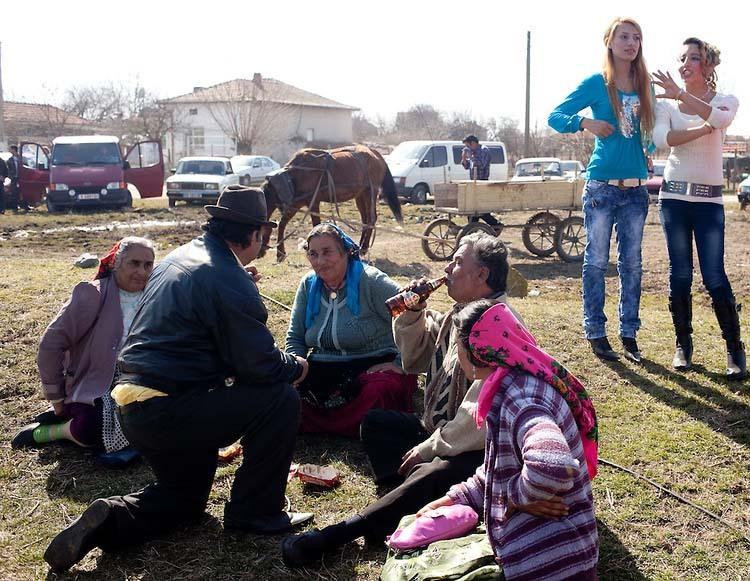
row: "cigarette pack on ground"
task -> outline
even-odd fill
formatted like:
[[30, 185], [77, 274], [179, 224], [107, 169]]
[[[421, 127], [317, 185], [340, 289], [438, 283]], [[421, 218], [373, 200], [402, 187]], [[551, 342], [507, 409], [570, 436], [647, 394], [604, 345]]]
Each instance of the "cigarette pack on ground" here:
[[328, 466], [320, 466], [312, 464], [301, 464], [297, 469], [297, 476], [302, 482], [328, 488], [334, 488], [340, 484], [340, 473], [335, 468]]

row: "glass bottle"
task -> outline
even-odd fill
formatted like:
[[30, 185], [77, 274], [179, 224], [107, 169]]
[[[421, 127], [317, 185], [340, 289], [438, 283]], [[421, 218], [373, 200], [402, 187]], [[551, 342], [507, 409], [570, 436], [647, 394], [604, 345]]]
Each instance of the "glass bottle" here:
[[392, 317], [396, 317], [406, 310], [411, 308], [424, 301], [437, 289], [443, 285], [446, 281], [448, 277], [444, 276], [436, 279], [423, 282], [405, 290], [394, 296], [386, 300], [386, 305], [389, 309]]

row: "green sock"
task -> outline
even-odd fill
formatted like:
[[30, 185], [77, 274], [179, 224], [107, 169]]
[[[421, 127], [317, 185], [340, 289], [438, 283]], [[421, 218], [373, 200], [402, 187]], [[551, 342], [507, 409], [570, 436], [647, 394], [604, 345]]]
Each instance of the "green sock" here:
[[36, 443], [42, 444], [62, 439], [65, 437], [63, 431], [64, 424], [51, 424], [49, 425], [41, 425], [35, 429], [32, 434], [33, 438]]

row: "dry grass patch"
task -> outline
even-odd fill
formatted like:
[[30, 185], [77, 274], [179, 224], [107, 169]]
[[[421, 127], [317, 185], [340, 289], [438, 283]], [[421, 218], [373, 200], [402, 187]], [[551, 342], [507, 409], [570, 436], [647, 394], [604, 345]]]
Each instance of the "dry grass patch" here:
[[[696, 369], [680, 375], [670, 369], [673, 344], [671, 324], [666, 307], [666, 254], [657, 216], [652, 212], [646, 229], [644, 293], [639, 341], [647, 359], [644, 364], [604, 364], [592, 356], [580, 330], [580, 266], [532, 257], [522, 247], [519, 230], [507, 230], [503, 237], [509, 244], [512, 261], [541, 295], [514, 302], [539, 341], [586, 383], [600, 413], [601, 457], [636, 470], [726, 518], [750, 535], [750, 388], [723, 380], [724, 352], [719, 332], [708, 302], [699, 291], [695, 309]], [[51, 446], [40, 450], [12, 451], [8, 441], [19, 426], [46, 406], [38, 399], [35, 351], [41, 332], [77, 282], [94, 274], [71, 267], [72, 258], [87, 250], [102, 255], [114, 241], [129, 233], [153, 237], [160, 257], [198, 233], [203, 210], [192, 206], [168, 210], [163, 200], [138, 202], [137, 211], [100, 214], [47, 215], [44, 211], [7, 217], [0, 227], [0, 557], [0, 579], [43, 579], [48, 572], [41, 555], [50, 539], [96, 497], [129, 492], [150, 482], [151, 472], [143, 463], [119, 472], [99, 467], [89, 452], [70, 446]], [[601, 540], [601, 579], [748, 579], [750, 548], [741, 535], [637, 479], [604, 465], [594, 483]], [[320, 570], [290, 572], [280, 562], [277, 539], [223, 533], [220, 520], [236, 465], [220, 468], [205, 517], [198, 525], [113, 556], [94, 551], [65, 579], [376, 579], [386, 554], [381, 548], [354, 544], [327, 558]], [[316, 512], [316, 526], [332, 524], [377, 498], [361, 446], [358, 442], [324, 437], [300, 437], [295, 460], [332, 464], [343, 472], [343, 485], [334, 492], [321, 492], [293, 482], [287, 491], [294, 508]], [[369, 259], [399, 281], [440, 274], [444, 264], [427, 261], [417, 239], [380, 231]], [[296, 242], [310, 228], [303, 225], [287, 244], [289, 259], [280, 266], [267, 257], [256, 263], [264, 276], [260, 286], [263, 294], [289, 305], [308, 264]], [[727, 218], [728, 271], [740, 300], [749, 298], [747, 214], [729, 208]], [[418, 234], [433, 215], [431, 207], [405, 207], [407, 232]], [[283, 342], [289, 313], [269, 302], [269, 326], [279, 342]], [[437, 292], [432, 304], [444, 310], [451, 304], [444, 291]], [[608, 275], [608, 293], [617, 293], [614, 267]], [[381, 223], [396, 227], [386, 208], [381, 206]], [[609, 296], [607, 314], [615, 322], [614, 296]], [[528, 214], [506, 216], [508, 222], [521, 223]], [[150, 227], [148, 220], [170, 221], [166, 227]], [[351, 207], [343, 210], [344, 217], [355, 216]], [[106, 229], [68, 229], [106, 225]]]

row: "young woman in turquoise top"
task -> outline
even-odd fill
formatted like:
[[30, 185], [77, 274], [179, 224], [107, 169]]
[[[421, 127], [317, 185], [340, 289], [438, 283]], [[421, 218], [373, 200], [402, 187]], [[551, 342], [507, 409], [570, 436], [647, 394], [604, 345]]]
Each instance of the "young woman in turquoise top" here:
[[[583, 209], [587, 240], [582, 271], [583, 297], [583, 327], [594, 353], [602, 359], [615, 360], [619, 358], [606, 337], [604, 306], [605, 298], [605, 276], [608, 266], [611, 234], [614, 225], [617, 235], [617, 265], [620, 283], [619, 332], [626, 356], [637, 363], [642, 359], [636, 340], [636, 333], [640, 327], [639, 310], [642, 270], [641, 247], [644, 223], [648, 212], [647, 161], [643, 145], [649, 141], [654, 122], [654, 105], [649, 75], [642, 53], [642, 35], [640, 26], [633, 19], [617, 18], [609, 26], [604, 36], [606, 51], [603, 72], [587, 77], [548, 117], [549, 126], [560, 132], [589, 131], [595, 135], [595, 147], [588, 166], [588, 178], [584, 188]], [[580, 116], [580, 111], [591, 108], [593, 117]]]

